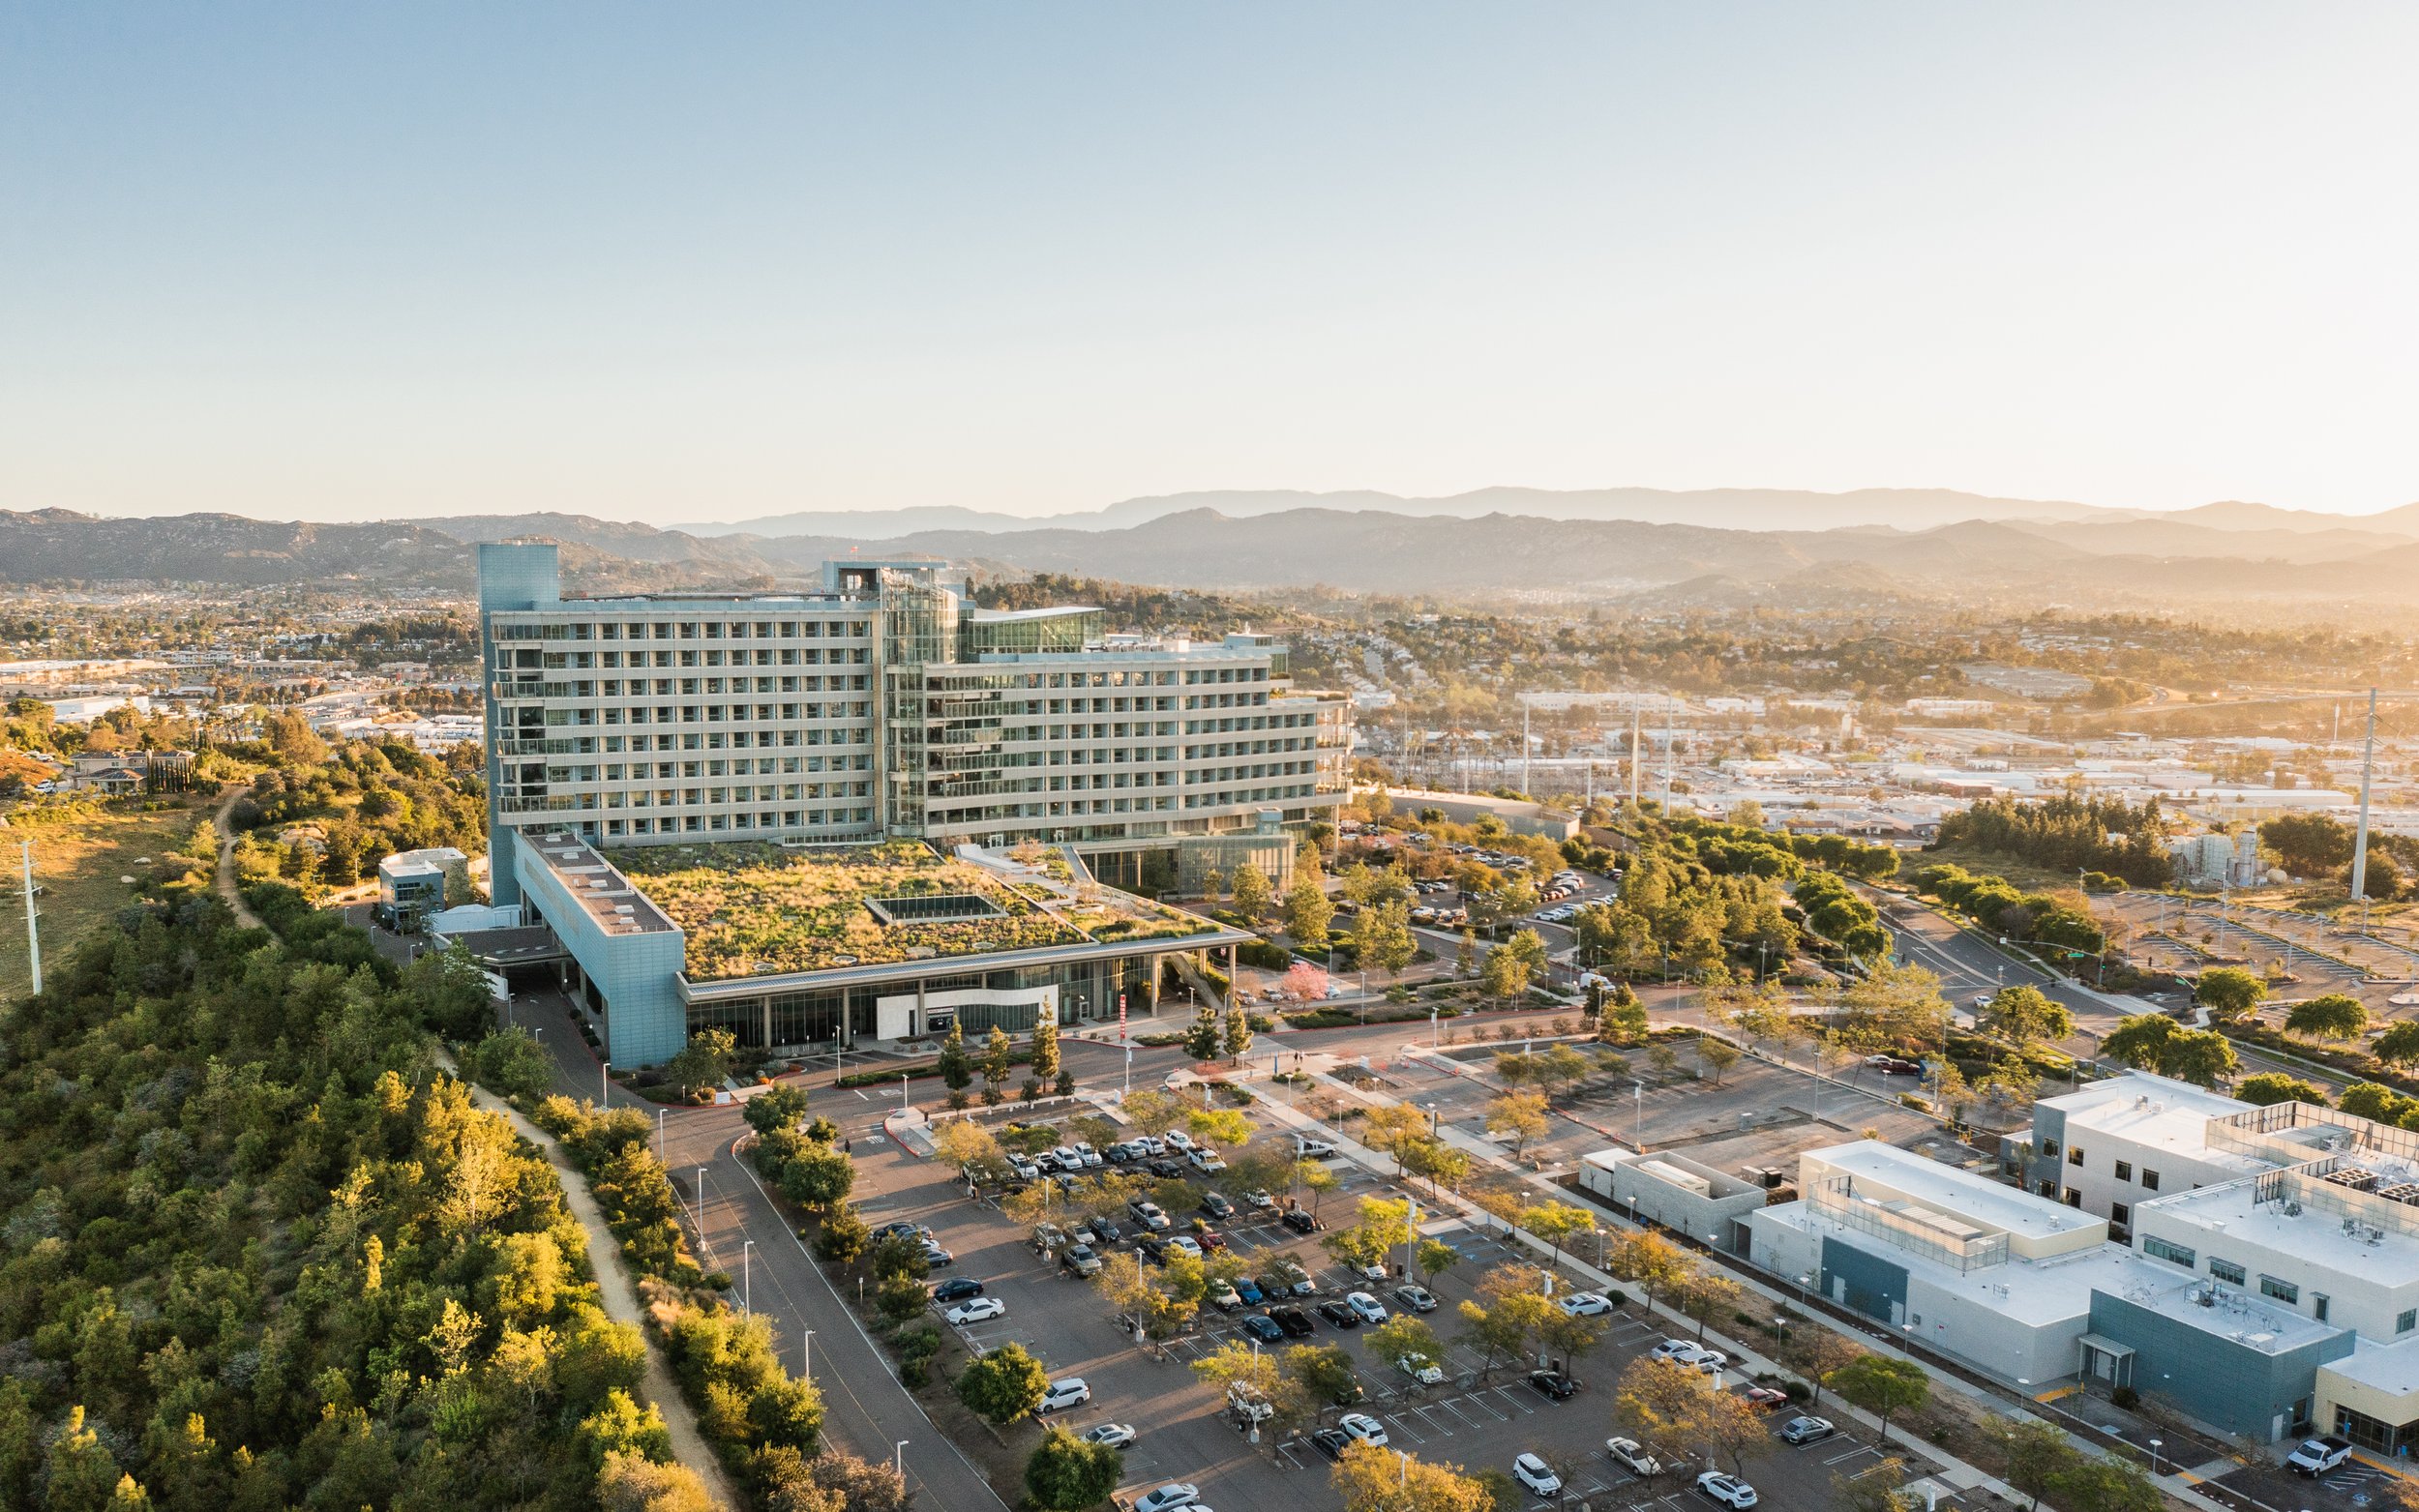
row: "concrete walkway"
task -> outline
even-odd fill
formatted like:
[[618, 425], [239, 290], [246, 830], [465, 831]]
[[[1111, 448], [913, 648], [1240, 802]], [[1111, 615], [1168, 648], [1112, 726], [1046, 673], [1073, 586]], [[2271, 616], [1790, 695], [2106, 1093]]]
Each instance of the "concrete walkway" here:
[[219, 836], [219, 849], [216, 870], [216, 889], [231, 909], [239, 925], [248, 928], [266, 928], [265, 924], [253, 912], [242, 899], [237, 885], [233, 857], [234, 837], [230, 827], [231, 811], [235, 804], [251, 791], [250, 784], [230, 790], [218, 811], [214, 820]]

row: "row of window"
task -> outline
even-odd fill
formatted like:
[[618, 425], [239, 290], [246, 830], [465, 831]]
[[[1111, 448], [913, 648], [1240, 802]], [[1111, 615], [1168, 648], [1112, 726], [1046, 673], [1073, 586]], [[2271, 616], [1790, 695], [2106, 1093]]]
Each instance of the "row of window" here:
[[868, 637], [872, 629], [870, 619], [841, 620], [584, 622], [537, 624], [496, 623], [492, 627], [494, 639], [505, 641], [567, 639], [626, 640]]
[[[2129, 1183], [2135, 1178], [2132, 1162], [2119, 1160], [2113, 1162], [2112, 1170], [2115, 1179]], [[2139, 1184], [2149, 1191], [2157, 1191], [2160, 1187], [2160, 1172], [2144, 1167], [2139, 1174]], [[2065, 1151], [2068, 1166], [2078, 1168], [2085, 1167], [2085, 1152], [2082, 1146], [2070, 1144]], [[2040, 1142], [2040, 1151], [2046, 1158], [2056, 1159], [2060, 1150], [2059, 1141], [2044, 1138]]]
[[682, 815], [605, 820], [604, 831], [609, 837], [651, 836], [736, 831], [762, 831], [842, 827], [861, 831], [873, 823], [873, 809], [869, 806], [858, 807]]
[[[2178, 1265], [2190, 1271], [2197, 1269], [2198, 1258], [2196, 1250], [2152, 1234], [2144, 1238], [2141, 1249], [2146, 1256]], [[2303, 1290], [2298, 1283], [2261, 1272], [2256, 1277], [2257, 1293], [2279, 1303], [2299, 1309]], [[2207, 1273], [2214, 1281], [2236, 1287], [2250, 1287], [2252, 1274], [2243, 1264], [2213, 1255], [2208, 1259]], [[2313, 1291], [2311, 1316], [2319, 1322], [2328, 1322], [2332, 1301], [2328, 1294]], [[2419, 1309], [2402, 1310], [2396, 1320], [2397, 1337], [2419, 1328]]]

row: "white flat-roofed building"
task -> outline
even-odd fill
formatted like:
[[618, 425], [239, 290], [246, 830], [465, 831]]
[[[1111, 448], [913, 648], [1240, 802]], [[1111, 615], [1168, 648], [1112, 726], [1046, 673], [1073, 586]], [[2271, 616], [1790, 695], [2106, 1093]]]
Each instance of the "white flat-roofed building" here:
[[2211, 1120], [2247, 1111], [2250, 1105], [2191, 1083], [2131, 1070], [2072, 1093], [2037, 1102], [2030, 1139], [2010, 1137], [2003, 1149], [2029, 1192], [2108, 1219], [2115, 1229], [2130, 1231], [2134, 1207], [2147, 1199], [2232, 1180], [2267, 1168], [2269, 1163], [2235, 1150], [2209, 1146], [2207, 1133]]

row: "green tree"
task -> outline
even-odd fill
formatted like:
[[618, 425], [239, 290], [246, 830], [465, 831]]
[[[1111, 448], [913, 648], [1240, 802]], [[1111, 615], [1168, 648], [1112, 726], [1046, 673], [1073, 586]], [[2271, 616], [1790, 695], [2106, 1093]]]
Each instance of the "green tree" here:
[[826, 1211], [847, 1201], [856, 1174], [851, 1156], [828, 1145], [811, 1145], [786, 1165], [779, 1183], [786, 1198], [812, 1211]]
[[743, 1104], [743, 1117], [750, 1127], [762, 1135], [780, 1129], [794, 1129], [803, 1121], [808, 1111], [808, 1095], [802, 1086], [787, 1082], [776, 1082]]
[[1026, 1462], [1024, 1477], [1030, 1503], [1042, 1512], [1083, 1512], [1107, 1500], [1123, 1476], [1123, 1453], [1108, 1445], [1087, 1441], [1063, 1427], [1052, 1427]]
[[1881, 1420], [1880, 1438], [1886, 1444], [1891, 1416], [1920, 1408], [1929, 1398], [1928, 1375], [1914, 1361], [1868, 1352], [1833, 1371], [1825, 1380], [1835, 1393], [1851, 1404], [1877, 1416]]
[[2326, 1092], [2314, 1083], [2282, 1073], [2269, 1072], [2245, 1078], [2232, 1088], [2232, 1095], [2238, 1100], [2257, 1106], [2287, 1102], [2302, 1102], [2323, 1107], [2328, 1105], [2330, 1100]]
[[870, 1240], [870, 1228], [852, 1204], [843, 1203], [824, 1215], [814, 1241], [814, 1248], [818, 1258], [831, 1263], [848, 1265], [863, 1255]]
[[1593, 1219], [1586, 1209], [1552, 1200], [1521, 1208], [1516, 1221], [1520, 1228], [1548, 1242], [1553, 1247], [1554, 1262], [1558, 1267], [1562, 1248], [1574, 1236], [1592, 1231], [1594, 1227]]
[[2376, 1058], [2389, 1064], [2407, 1065], [2419, 1061], [2419, 1020], [2406, 1020], [2391, 1023], [2373, 1043], [2370, 1050]]
[[2241, 967], [2218, 966], [2202, 971], [2195, 988], [2195, 998], [2216, 1016], [2233, 1018], [2248, 1014], [2268, 996], [2267, 986], [2261, 978]]
[[1014, 1059], [1014, 1049], [1009, 1036], [1001, 1026], [994, 1024], [988, 1037], [982, 1061], [982, 1073], [986, 1085], [985, 1100], [996, 1105], [1003, 1095], [1001, 1089], [1011, 1073]]
[[2032, 1499], [2028, 1512], [2037, 1512], [2042, 1498], [2054, 1485], [2056, 1477], [2079, 1457], [2060, 1428], [2038, 1419], [2017, 1420], [1995, 1414], [1986, 1417], [1981, 1426], [1982, 1437], [1996, 1448], [2006, 1467], [2002, 1478], [2015, 1490]]
[[727, 1028], [709, 1027], [693, 1032], [681, 1051], [665, 1065], [667, 1079], [691, 1099], [721, 1085], [729, 1078], [737, 1048], [734, 1034]]
[[1253, 1038], [1248, 1013], [1240, 1003], [1229, 1005], [1224, 1017], [1223, 1048], [1231, 1064], [1239, 1062], [1249, 1051]]
[[950, 1093], [962, 1093], [971, 1084], [973, 1074], [971, 1063], [964, 1039], [962, 1021], [953, 1020], [949, 1033], [942, 1046], [937, 1068]]
[[1522, 1154], [1529, 1142], [1545, 1135], [1549, 1126], [1546, 1098], [1540, 1093], [1513, 1090], [1492, 1099], [1487, 1106], [1485, 1125], [1489, 1132], [1508, 1141], [1515, 1158]]
[[1184, 1052], [1190, 1059], [1203, 1062], [1214, 1059], [1219, 1052], [1223, 1038], [1216, 1006], [1205, 996], [1198, 1006], [1193, 1023], [1189, 1027], [1183, 1042]]
[[2330, 815], [2319, 814], [2285, 815], [2259, 824], [2259, 840], [2291, 875], [2307, 878], [2324, 875], [2347, 865], [2352, 859], [2354, 837], [2351, 829]]
[[1250, 920], [1257, 921], [1266, 916], [1271, 902], [1271, 891], [1269, 878], [1257, 866], [1245, 861], [1238, 864], [1232, 882], [1232, 897], [1236, 911]]
[[1979, 1015], [1985, 1026], [2020, 1045], [2061, 1043], [2075, 1033], [2072, 1012], [2032, 986], [2020, 985], [2000, 990]]
[[1465, 928], [1460, 934], [1456, 944], [1454, 977], [1467, 980], [1477, 972], [1478, 947], [1475, 931]]
[[2295, 1004], [2287, 1012], [2285, 1024], [2286, 1033], [2325, 1040], [2351, 1040], [2360, 1037], [2367, 1027], [2370, 1015], [2360, 999], [2345, 994], [2329, 993]]
[[1049, 1384], [1048, 1370], [1020, 1344], [1008, 1341], [972, 1360], [959, 1376], [955, 1388], [960, 1401], [993, 1426], [1001, 1426], [1029, 1415], [1040, 1402]]
[[2166, 1497], [2138, 1466], [2129, 1461], [2077, 1456], [2066, 1464], [2050, 1480], [2049, 1494], [2059, 1506], [2073, 1512], [2159, 1512], [2166, 1505]]
[[1311, 1401], [1345, 1406], [1359, 1399], [1361, 1392], [1351, 1355], [1337, 1345], [1298, 1345], [1287, 1348], [1278, 1364], [1282, 1375], [1296, 1383]]
[[1394, 979], [1417, 958], [1418, 944], [1410, 927], [1408, 904], [1398, 899], [1366, 906], [1356, 919], [1352, 936], [1358, 962], [1362, 967], [1380, 969]]
[[1061, 1068], [1061, 1058], [1059, 1041], [1059, 1028], [1054, 1010], [1046, 1005], [1037, 1016], [1031, 1035], [1030, 1066], [1032, 1078], [1044, 1082], [1055, 1082]]
[[1419, 1241], [1415, 1253], [1416, 1263], [1423, 1281], [1433, 1285], [1437, 1278], [1460, 1262], [1462, 1257], [1451, 1245], [1441, 1240], [1430, 1238]]
[[1286, 894], [1284, 911], [1285, 930], [1297, 948], [1314, 955], [1328, 948], [1334, 910], [1315, 872], [1301, 874]]
[[1709, 1083], [1717, 1087], [1720, 1084], [1722, 1075], [1742, 1057], [1742, 1052], [1728, 1042], [1711, 1034], [1700, 1034], [1696, 1040], [1701, 1066], [1707, 1071]]

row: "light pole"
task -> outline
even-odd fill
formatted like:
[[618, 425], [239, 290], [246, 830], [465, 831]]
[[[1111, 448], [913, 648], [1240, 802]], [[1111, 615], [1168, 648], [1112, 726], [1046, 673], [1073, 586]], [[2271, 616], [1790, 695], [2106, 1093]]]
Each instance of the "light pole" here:
[[903, 1467], [903, 1451], [910, 1440], [898, 1440], [894, 1446], [894, 1474], [903, 1481], [904, 1477]]
[[903, 1114], [910, 1111], [910, 1075], [902, 1072], [902, 1111]]
[[1633, 1102], [1634, 1110], [1633, 1136], [1633, 1145], [1642, 1152], [1643, 1081], [1633, 1081]]
[[2154, 1437], [2148, 1440], [2153, 1462], [2153, 1473], [2154, 1477], [2162, 1473], [2161, 1465], [2161, 1451], [2163, 1440]]
[[753, 1239], [743, 1241], [743, 1290], [742, 1312], [752, 1315], [752, 1259]]
[[659, 1106], [658, 1114], [658, 1142], [657, 1154], [660, 1165], [665, 1159], [664, 1139], [665, 1109]]
[[811, 1380], [811, 1342], [817, 1330], [805, 1329], [802, 1336], [802, 1366], [801, 1379]]
[[696, 1169], [696, 1199], [695, 1203], [700, 1241], [703, 1240], [702, 1201], [705, 1168], [702, 1166]]
[[610, 1102], [610, 1058], [600, 1062], [600, 1107], [605, 1107]]

